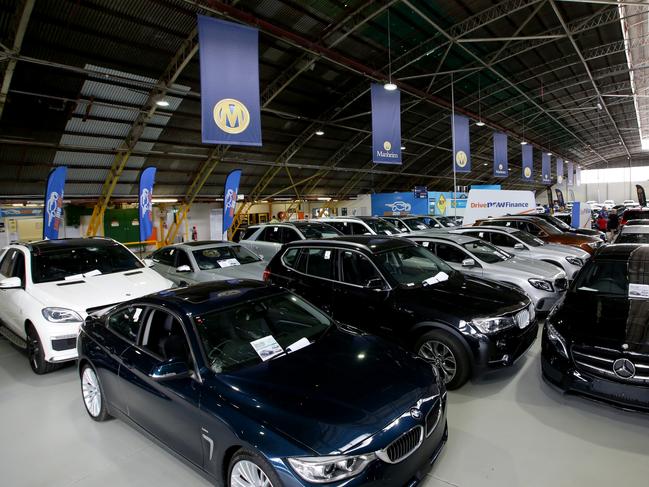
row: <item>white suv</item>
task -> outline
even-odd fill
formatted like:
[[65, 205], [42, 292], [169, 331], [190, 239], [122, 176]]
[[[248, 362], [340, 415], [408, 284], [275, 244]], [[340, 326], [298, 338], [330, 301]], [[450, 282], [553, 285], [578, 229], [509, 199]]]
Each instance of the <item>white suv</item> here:
[[402, 233], [396, 226], [382, 218], [365, 216], [359, 217], [335, 217], [321, 218], [315, 221], [326, 223], [332, 226], [345, 235], [381, 235], [396, 236]]
[[172, 283], [148, 267], [125, 247], [110, 238], [79, 239], [48, 240], [26, 244], [11, 244], [0, 251], [0, 332], [14, 344], [27, 350], [31, 367], [36, 374], [43, 374], [55, 369], [57, 363], [77, 359], [76, 340], [80, 325], [91, 311], [172, 287]]

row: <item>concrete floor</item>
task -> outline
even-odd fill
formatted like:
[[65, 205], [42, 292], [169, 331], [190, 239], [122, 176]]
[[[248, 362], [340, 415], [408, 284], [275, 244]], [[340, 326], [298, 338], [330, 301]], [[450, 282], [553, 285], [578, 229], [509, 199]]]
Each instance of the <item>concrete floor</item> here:
[[[467, 385], [459, 391], [449, 394], [449, 442], [423, 485], [427, 487], [549, 487], [585, 487], [646, 485], [649, 477], [649, 416], [621, 411], [579, 398], [560, 395], [541, 381], [539, 369], [539, 348], [538, 343], [516, 367]], [[24, 355], [12, 347], [4, 340], [0, 340], [0, 435], [1, 441], [0, 468], [0, 485], [8, 487], [55, 487], [150, 486], [161, 487], [182, 485], [207, 486], [208, 482], [141, 434], [119, 420], [96, 424], [87, 417], [82, 405], [78, 380], [73, 366], [46, 376], [37, 376], [32, 373]]]

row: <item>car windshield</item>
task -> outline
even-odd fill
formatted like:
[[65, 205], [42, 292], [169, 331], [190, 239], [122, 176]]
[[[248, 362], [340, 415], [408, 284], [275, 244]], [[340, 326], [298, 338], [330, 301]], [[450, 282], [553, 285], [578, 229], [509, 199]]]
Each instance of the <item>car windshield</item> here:
[[431, 228], [431, 226], [425, 222], [427, 221], [422, 217], [415, 217], [411, 218], [407, 218], [402, 221], [412, 230], [426, 230]]
[[194, 317], [196, 328], [211, 369], [216, 373], [229, 372], [256, 365], [262, 362], [294, 351], [312, 343], [321, 337], [332, 325], [331, 320], [314, 307], [291, 293], [283, 293], [251, 301], [242, 302], [235, 306]]
[[409, 287], [422, 285], [435, 284], [431, 280], [441, 273], [445, 273], [447, 277], [439, 276], [437, 282], [442, 281], [447, 279], [455, 273], [451, 267], [439, 258], [423, 248], [418, 246], [409, 246], [378, 253], [374, 260], [378, 267], [401, 285]]
[[626, 261], [604, 261], [590, 261], [579, 273], [575, 282], [571, 289], [580, 293], [598, 293], [602, 294], [626, 297], [628, 292], [628, 273], [627, 269], [628, 265]]
[[512, 255], [492, 245], [480, 240], [477, 240], [466, 243], [462, 245], [466, 250], [483, 262], [492, 264], [505, 261], [513, 257]]
[[34, 253], [31, 258], [32, 266], [32, 279], [34, 283], [41, 283], [59, 281], [67, 279], [89, 277], [93, 275], [108, 274], [127, 271], [144, 267], [142, 263], [131, 252], [121, 245], [117, 244], [111, 245], [90, 245], [89, 246], [55, 249], [49, 249]]
[[512, 235], [519, 240], [524, 243], [533, 247], [538, 247], [544, 245], [544, 241], [526, 232], [520, 231], [515, 231]]
[[649, 244], [649, 233], [639, 233], [627, 232], [623, 232], [615, 239], [614, 243], [619, 244], [625, 243], [626, 244]]
[[343, 234], [332, 226], [324, 223], [298, 223], [294, 225], [298, 228], [298, 229], [305, 237], [307, 239], [315, 239], [330, 238], [342, 235]]
[[452, 218], [448, 217], [440, 216], [442, 217], [436, 217], [436, 218], [440, 223], [443, 227], [453, 227], [457, 226], [457, 223]]
[[229, 246], [218, 246], [196, 250], [192, 252], [198, 266], [200, 270], [209, 270], [247, 264], [257, 262], [261, 260], [260, 258], [242, 246], [235, 245]]
[[[543, 220], [540, 221], [535, 221], [534, 224], [544, 231], [549, 235], [561, 235], [564, 231], [556, 225]], [[568, 225], [563, 222], [557, 219], [559, 221], [564, 225]]]
[[370, 218], [363, 221], [378, 235], [397, 235], [401, 233], [394, 225], [382, 219], [376, 218]]
[[626, 210], [623, 215], [623, 220], [644, 219], [649, 218], [649, 211], [645, 210]]
[[[548, 215], [546, 218], [547, 218], [550, 224], [564, 231], [569, 231], [573, 228], [572, 227], [562, 219], [555, 216]], [[566, 215], [567, 218], [570, 215]]]

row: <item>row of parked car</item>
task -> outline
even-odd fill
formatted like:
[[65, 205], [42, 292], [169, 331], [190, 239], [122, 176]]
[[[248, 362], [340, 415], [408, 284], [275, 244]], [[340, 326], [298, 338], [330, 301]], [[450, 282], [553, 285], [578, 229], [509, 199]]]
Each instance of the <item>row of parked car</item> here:
[[53, 370], [61, 362], [78, 359], [84, 405], [91, 418], [99, 421], [114, 415], [137, 424], [188, 461], [228, 485], [363, 485], [379, 477], [389, 485], [409, 485], [422, 475], [446, 442], [446, 390], [461, 387], [468, 379], [514, 363], [535, 342], [540, 315], [548, 315], [543, 331], [543, 375], [550, 383], [626, 407], [649, 408], [644, 389], [649, 383], [646, 324], [645, 247], [641, 245], [604, 245], [599, 234], [560, 230], [551, 220], [537, 216], [509, 216], [480, 221], [470, 228], [424, 216], [396, 218], [341, 218], [250, 226], [241, 242], [192, 242], [161, 248], [142, 262], [118, 242], [103, 238], [48, 241], [8, 246], [0, 257], [0, 331], [18, 346], [25, 347], [33, 370], [40, 374]]

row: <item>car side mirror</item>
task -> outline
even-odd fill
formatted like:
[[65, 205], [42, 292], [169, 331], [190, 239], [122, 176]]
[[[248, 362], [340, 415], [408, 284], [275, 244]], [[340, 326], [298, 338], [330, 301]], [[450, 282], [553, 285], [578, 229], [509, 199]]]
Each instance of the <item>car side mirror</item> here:
[[517, 243], [514, 245], [514, 249], [520, 250], [524, 250], [525, 248], [525, 246], [521, 243]]
[[193, 271], [189, 265], [182, 265], [176, 268], [176, 270], [177, 273], [189, 273]]
[[464, 259], [462, 262], [462, 267], [475, 267], [476, 265], [476, 263], [474, 259], [470, 258], [468, 259]]
[[384, 286], [383, 280], [380, 278], [373, 278], [369, 280], [368, 281], [366, 286], [368, 289], [375, 290], [383, 290]]
[[161, 381], [186, 378], [191, 376], [191, 372], [186, 362], [179, 358], [172, 358], [159, 364], [153, 368], [149, 375], [154, 381]]
[[21, 288], [22, 286], [22, 282], [20, 278], [18, 277], [9, 277], [11, 278], [7, 278], [0, 280], [0, 289], [14, 289]]
[[147, 268], [149, 268], [156, 264], [155, 263], [152, 259], [148, 258], [146, 258], [142, 260]]
[[436, 223], [434, 226], [434, 228], [441, 228], [440, 224]]

